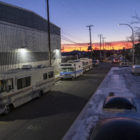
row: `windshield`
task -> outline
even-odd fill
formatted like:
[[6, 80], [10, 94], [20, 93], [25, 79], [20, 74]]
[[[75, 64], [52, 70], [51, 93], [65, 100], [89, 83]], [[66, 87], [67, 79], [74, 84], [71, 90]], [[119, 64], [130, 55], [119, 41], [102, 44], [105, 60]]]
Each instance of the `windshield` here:
[[75, 71], [74, 68], [62, 68], [61, 70], [64, 72], [71, 72]]

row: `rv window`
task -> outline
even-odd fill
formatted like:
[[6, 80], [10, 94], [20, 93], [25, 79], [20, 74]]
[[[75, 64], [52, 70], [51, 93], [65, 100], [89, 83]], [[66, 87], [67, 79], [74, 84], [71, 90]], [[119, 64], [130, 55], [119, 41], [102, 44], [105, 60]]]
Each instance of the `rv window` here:
[[25, 88], [26, 86], [26, 79], [24, 78], [22, 78], [22, 88]]
[[27, 87], [31, 85], [31, 77], [27, 77], [19, 79], [17, 81], [17, 89], [21, 89]]
[[26, 87], [30, 86], [31, 84], [31, 77], [27, 77], [25, 78], [26, 80]]
[[22, 79], [18, 79], [17, 82], [17, 89], [21, 89], [22, 87]]
[[7, 87], [7, 91], [9, 91], [13, 89], [14, 88], [13, 85], [13, 79], [8, 79], [7, 81], [6, 79]]
[[0, 80], [0, 93], [1, 93], [6, 91], [6, 80]]
[[0, 80], [0, 93], [12, 90], [13, 88], [13, 79], [9, 79], [5, 80]]
[[43, 75], [43, 79], [46, 80], [48, 77], [47, 73], [44, 73]]
[[61, 66], [72, 66], [72, 64], [61, 64]]
[[54, 76], [54, 72], [49, 72], [48, 75], [49, 78], [52, 78]]

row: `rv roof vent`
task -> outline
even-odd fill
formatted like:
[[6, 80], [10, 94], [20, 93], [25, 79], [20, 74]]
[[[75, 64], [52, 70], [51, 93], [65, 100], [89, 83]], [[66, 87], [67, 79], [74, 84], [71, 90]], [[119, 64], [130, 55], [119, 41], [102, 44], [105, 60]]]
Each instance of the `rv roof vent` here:
[[31, 69], [32, 67], [32, 65], [24, 65], [23, 64], [22, 69]]
[[111, 97], [107, 97], [104, 103], [103, 108], [108, 109], [134, 109], [137, 108], [133, 105], [132, 101], [131, 101], [128, 99], [124, 97], [110, 96]]
[[105, 119], [101, 121], [99, 121], [93, 130], [94, 130], [91, 135], [90, 138], [90, 140], [140, 140], [140, 121], [138, 120], [136, 120], [128, 118], [113, 118], [109, 119]]

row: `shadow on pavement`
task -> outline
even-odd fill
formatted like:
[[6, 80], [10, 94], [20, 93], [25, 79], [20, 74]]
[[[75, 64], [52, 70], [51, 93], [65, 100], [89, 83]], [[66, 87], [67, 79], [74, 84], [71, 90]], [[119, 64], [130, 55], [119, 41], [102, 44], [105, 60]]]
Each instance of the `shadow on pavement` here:
[[5, 116], [0, 116], [0, 121], [6, 121], [23, 120], [28, 120], [43, 117], [52, 116], [50, 115], [55, 115], [63, 113], [76, 112], [78, 112], [83, 108], [87, 101], [83, 98], [75, 96], [69, 94], [65, 94], [61, 92], [57, 91], [53, 91], [48, 94], [44, 95], [39, 99], [34, 100], [20, 107], [15, 109], [7, 115]]

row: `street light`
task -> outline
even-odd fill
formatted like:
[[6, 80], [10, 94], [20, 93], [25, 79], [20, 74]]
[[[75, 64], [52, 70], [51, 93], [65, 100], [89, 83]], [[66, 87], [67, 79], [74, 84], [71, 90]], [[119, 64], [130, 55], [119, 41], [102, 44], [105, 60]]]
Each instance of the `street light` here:
[[122, 24], [124, 23], [118, 25], [122, 25], [127, 26], [131, 29], [132, 33], [132, 46], [133, 44], [132, 49], [133, 49], [132, 52], [133, 50], [132, 61], [133, 66], [135, 63], [135, 52], [134, 48], [135, 50], [134, 46], [135, 48], [134, 39], [134, 30], [132, 26], [128, 24]]

